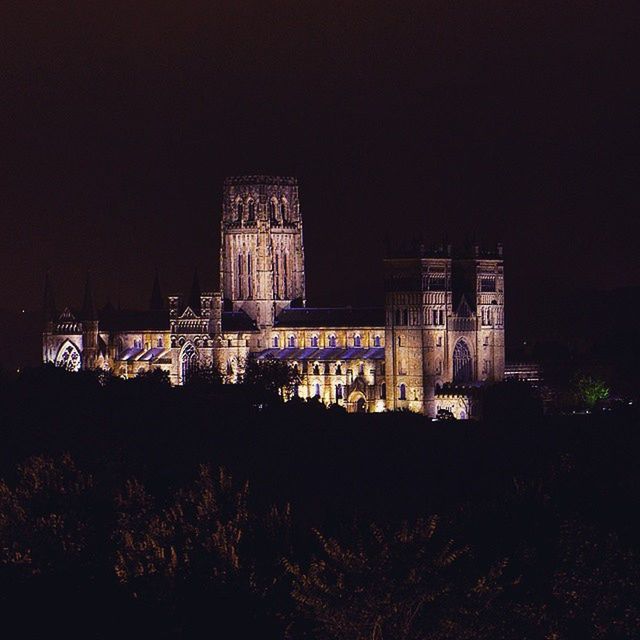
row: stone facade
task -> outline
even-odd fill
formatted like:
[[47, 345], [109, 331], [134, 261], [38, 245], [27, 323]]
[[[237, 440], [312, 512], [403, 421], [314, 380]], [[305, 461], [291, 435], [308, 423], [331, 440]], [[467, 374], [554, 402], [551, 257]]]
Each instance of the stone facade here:
[[88, 283], [81, 311], [66, 309], [58, 315], [49, 286], [45, 296], [46, 323], [43, 339], [43, 360], [73, 369], [107, 368], [126, 378], [157, 368], [167, 371], [173, 384], [183, 384], [195, 366], [212, 365], [220, 370], [226, 383], [239, 382], [248, 358], [285, 360], [298, 370], [302, 381], [296, 392], [303, 398], [319, 397], [325, 404], [337, 403], [353, 411], [409, 410], [435, 416], [440, 408], [450, 411], [457, 417], [470, 417], [474, 410], [470, 390], [484, 383], [502, 379], [504, 372], [504, 279], [501, 247], [490, 253], [476, 247], [457, 253], [450, 247], [397, 253], [385, 259], [385, 307], [371, 308], [311, 308], [306, 305], [303, 237], [297, 180], [292, 178], [245, 176], [225, 180], [221, 223], [220, 292], [201, 292], [195, 277], [189, 296], [174, 295], [163, 301], [156, 278], [149, 309], [144, 312], [118, 311], [109, 306], [95, 313]]

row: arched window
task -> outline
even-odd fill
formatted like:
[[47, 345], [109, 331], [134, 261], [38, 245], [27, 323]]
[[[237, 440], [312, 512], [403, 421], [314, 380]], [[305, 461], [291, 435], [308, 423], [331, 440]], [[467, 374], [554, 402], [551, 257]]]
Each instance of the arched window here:
[[163, 348], [164, 344], [163, 343], [163, 339], [162, 337], [158, 337], [157, 340], [157, 347], [159, 348]]
[[313, 366], [313, 374], [316, 375], [320, 375], [320, 368], [318, 364], [316, 362]]
[[318, 336], [314, 336], [316, 335], [312, 336], [310, 342], [310, 346], [313, 348], [318, 348]]
[[343, 386], [342, 384], [338, 384], [335, 386], [335, 390], [336, 394], [335, 393], [336, 400], [340, 400], [343, 399]]
[[55, 365], [71, 372], [76, 372], [80, 370], [81, 366], [81, 358], [80, 353], [77, 347], [69, 341], [67, 339], [60, 348], [56, 357]]
[[186, 383], [194, 372], [197, 365], [197, 353], [195, 348], [192, 343], [187, 343], [183, 348], [181, 356], [181, 379], [183, 384]]
[[247, 220], [250, 221], [254, 221], [255, 219], [255, 204], [253, 200], [250, 200], [248, 204], [248, 211]]
[[239, 200], [236, 204], [236, 218], [237, 222], [241, 222], [243, 214], [243, 203]]
[[374, 339], [374, 347], [380, 347], [381, 345], [381, 343], [380, 336], [375, 336]]
[[283, 199], [280, 205], [280, 212], [283, 223], [287, 223], [287, 208], [286, 201], [284, 200]]
[[273, 348], [279, 348], [279, 337], [274, 335], [272, 343], [273, 344]]
[[271, 222], [273, 223], [277, 223], [276, 208], [276, 202], [272, 200], [269, 203], [269, 217]]
[[330, 335], [328, 340], [330, 349], [331, 348], [335, 348], [337, 345], [337, 343], [336, 336], [332, 334], [333, 335]]
[[294, 348], [296, 344], [296, 340], [294, 335], [290, 335], [288, 339], [288, 347], [290, 348]]
[[364, 363], [359, 363], [358, 370], [358, 375], [363, 376], [364, 374]]
[[354, 347], [361, 347], [361, 336], [356, 334], [354, 337]]
[[455, 346], [453, 354], [453, 361], [454, 383], [466, 383], [472, 381], [473, 377], [472, 372], [472, 360], [469, 348], [464, 339], [459, 339]]
[[386, 400], [386, 383], [383, 382], [380, 387], [380, 399], [385, 400]]
[[341, 364], [337, 364], [335, 371], [335, 374], [338, 375], [342, 375], [342, 373]]
[[314, 388], [314, 396], [316, 397], [320, 397], [320, 385], [319, 383], [315, 383]]
[[402, 400], [406, 400], [406, 385], [404, 384], [400, 384], [399, 389], [399, 399]]

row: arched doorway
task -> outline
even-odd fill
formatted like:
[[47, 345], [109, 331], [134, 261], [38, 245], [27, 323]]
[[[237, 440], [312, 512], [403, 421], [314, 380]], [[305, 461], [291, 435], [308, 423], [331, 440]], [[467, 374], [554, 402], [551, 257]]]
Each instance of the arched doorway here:
[[453, 382], [459, 384], [471, 382], [473, 378], [471, 353], [465, 340], [459, 339], [455, 346], [453, 354]]
[[365, 395], [360, 391], [353, 391], [349, 396], [347, 404], [347, 408], [349, 412], [356, 413], [363, 413], [367, 411], [367, 404]]

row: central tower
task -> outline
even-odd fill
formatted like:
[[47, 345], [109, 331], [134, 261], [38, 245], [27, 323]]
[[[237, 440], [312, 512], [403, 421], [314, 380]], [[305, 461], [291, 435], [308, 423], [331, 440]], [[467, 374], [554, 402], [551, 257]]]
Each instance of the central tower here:
[[221, 228], [220, 283], [223, 299], [232, 305], [234, 311], [243, 310], [261, 327], [273, 326], [275, 319], [281, 310], [288, 306], [304, 306], [305, 299], [304, 253], [297, 181], [292, 177], [258, 176], [229, 177], [224, 181], [223, 210]]

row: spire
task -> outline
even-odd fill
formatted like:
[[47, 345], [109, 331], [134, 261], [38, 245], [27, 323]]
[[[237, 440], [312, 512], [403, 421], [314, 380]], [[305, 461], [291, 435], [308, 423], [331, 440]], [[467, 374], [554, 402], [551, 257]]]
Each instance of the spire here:
[[195, 313], [201, 313], [201, 305], [200, 296], [201, 294], [199, 280], [197, 269], [196, 268], [194, 275], [192, 283], [191, 292], [188, 299], [187, 304]]
[[45, 275], [44, 298], [43, 308], [45, 320], [54, 320], [57, 316], [53, 288], [51, 283], [48, 269]]
[[163, 297], [161, 291], [159, 280], [159, 275], [157, 269], [155, 274], [149, 306], [150, 310], [162, 310], [165, 306]]
[[97, 316], [93, 300], [90, 278], [88, 274], [85, 283], [84, 298], [82, 310], [82, 320], [97, 320]]

